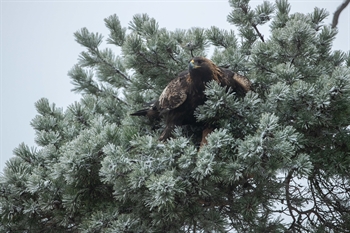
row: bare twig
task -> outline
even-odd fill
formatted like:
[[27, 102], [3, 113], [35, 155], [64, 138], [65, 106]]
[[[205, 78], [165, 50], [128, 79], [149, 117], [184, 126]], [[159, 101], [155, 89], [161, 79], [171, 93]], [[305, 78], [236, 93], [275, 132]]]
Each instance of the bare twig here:
[[258, 35], [262, 42], [265, 42], [264, 39], [263, 35], [261, 34], [256, 25], [252, 25]]
[[116, 99], [121, 103], [122, 103], [127, 106], [129, 106], [129, 104], [121, 99], [116, 95], [111, 95]]
[[350, 0], [345, 0], [337, 9], [334, 14], [332, 24], [332, 28], [335, 28], [337, 26], [339, 17], [341, 12], [346, 8], [350, 1]]
[[286, 200], [289, 213], [293, 220], [292, 225], [291, 223], [290, 229], [292, 229], [297, 221], [296, 218], [293, 213], [293, 210], [295, 210], [291, 203], [290, 190], [289, 192], [290, 184], [294, 171], [294, 169], [293, 169], [289, 171], [287, 177], [286, 176], [284, 183], [285, 181], [285, 184]]

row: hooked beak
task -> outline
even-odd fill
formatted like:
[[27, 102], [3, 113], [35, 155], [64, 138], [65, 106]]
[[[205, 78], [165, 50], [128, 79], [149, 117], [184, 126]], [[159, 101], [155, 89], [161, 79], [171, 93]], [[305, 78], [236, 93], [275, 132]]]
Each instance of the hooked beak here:
[[196, 65], [193, 59], [189, 62], [189, 70], [195, 69], [201, 67], [197, 65]]

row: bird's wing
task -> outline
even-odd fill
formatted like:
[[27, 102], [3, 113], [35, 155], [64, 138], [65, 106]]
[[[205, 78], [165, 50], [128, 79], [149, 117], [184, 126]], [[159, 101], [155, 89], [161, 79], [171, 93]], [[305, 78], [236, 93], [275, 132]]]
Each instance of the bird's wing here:
[[165, 88], [161, 94], [159, 98], [159, 107], [161, 111], [165, 111], [174, 109], [178, 107], [185, 102], [186, 98], [187, 98], [188, 86], [186, 83], [189, 79], [189, 73], [187, 72], [181, 72], [179, 76], [171, 81]]
[[231, 71], [231, 70], [220, 68], [223, 74], [220, 81], [221, 85], [224, 86], [230, 87], [238, 96], [244, 96], [251, 88], [251, 83], [249, 79], [237, 73]]

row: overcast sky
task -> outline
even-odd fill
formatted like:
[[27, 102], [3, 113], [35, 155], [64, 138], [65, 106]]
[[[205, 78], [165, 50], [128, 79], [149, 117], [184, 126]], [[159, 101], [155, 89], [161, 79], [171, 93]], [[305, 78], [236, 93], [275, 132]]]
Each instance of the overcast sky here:
[[[1, 0], [1, 71], [0, 146], [0, 172], [2, 172], [6, 161], [13, 155], [12, 150], [22, 142], [34, 147], [34, 130], [30, 127], [30, 122], [36, 114], [34, 103], [42, 97], [48, 98], [50, 103], [54, 103], [65, 110], [67, 106], [80, 98], [80, 96], [71, 92], [72, 87], [67, 73], [77, 61], [78, 55], [84, 49], [74, 41], [73, 33], [83, 27], [87, 28], [92, 32], [102, 33], [106, 39], [109, 33], [104, 24], [103, 19], [113, 14], [117, 14], [123, 27], [127, 27], [134, 14], [141, 13], [146, 13], [157, 20], [160, 26], [172, 30], [177, 28], [186, 29], [193, 27], [203, 27], [218, 26], [219, 28], [230, 29], [235, 27], [226, 22], [226, 18], [231, 10], [227, 1], [182, 1], [178, 0], [168, 1], [68, 1], [61, 0], [51, 1], [9, 1]], [[313, 0], [298, 1], [290, 0], [292, 8], [292, 13], [297, 12], [307, 13], [313, 11], [314, 7], [326, 8], [331, 14], [325, 22], [330, 24], [334, 11], [344, 0], [312, 1]], [[333, 47], [344, 51], [350, 50], [350, 5], [341, 13], [339, 21], [339, 33]], [[251, 6], [254, 7], [263, 1], [251, 1]], [[269, 36], [268, 31], [262, 30], [265, 38]]]

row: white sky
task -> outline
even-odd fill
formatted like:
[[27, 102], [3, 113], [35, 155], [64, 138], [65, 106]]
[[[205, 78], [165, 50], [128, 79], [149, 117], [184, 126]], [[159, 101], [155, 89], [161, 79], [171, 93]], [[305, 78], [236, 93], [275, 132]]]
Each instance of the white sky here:
[[[22, 142], [34, 147], [34, 130], [30, 127], [30, 122], [36, 114], [34, 103], [42, 97], [48, 98], [50, 102], [63, 109], [81, 97], [69, 91], [73, 88], [67, 73], [77, 62], [78, 55], [84, 49], [74, 41], [73, 33], [83, 27], [87, 27], [92, 32], [100, 32], [106, 39], [109, 33], [102, 20], [113, 14], [117, 14], [123, 27], [127, 27], [133, 16], [138, 13], [146, 13], [157, 20], [160, 26], [172, 30], [177, 28], [186, 29], [193, 27], [209, 28], [211, 26], [227, 29], [235, 28], [225, 20], [231, 9], [227, 1], [182, 1], [178, 0], [170, 1], [70, 1], [59, 0], [53, 1], [11, 1], [1, 0], [1, 7], [0, 11], [1, 19], [1, 33], [0, 100], [0, 172], [2, 172], [6, 161], [13, 155], [12, 150]], [[312, 13], [314, 7], [326, 8], [331, 14], [325, 22], [330, 24], [334, 11], [344, 0], [316, 1], [312, 0], [298, 1], [289, 0], [293, 12]], [[345, 51], [350, 50], [350, 5], [341, 14], [339, 20], [339, 32], [333, 48]], [[250, 5], [254, 7], [263, 1], [252, 1]], [[267, 39], [268, 31], [262, 31]]]

